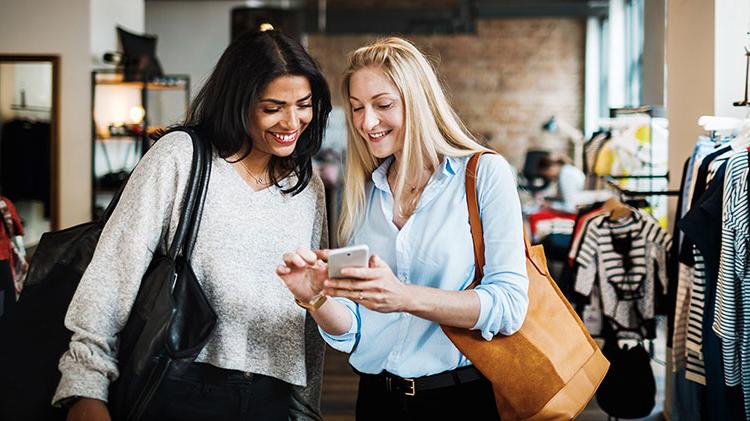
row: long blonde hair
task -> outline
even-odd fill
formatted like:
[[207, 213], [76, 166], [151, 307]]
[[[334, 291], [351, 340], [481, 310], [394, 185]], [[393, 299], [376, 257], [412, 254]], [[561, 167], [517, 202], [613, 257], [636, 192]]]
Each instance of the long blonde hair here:
[[[448, 102], [433, 68], [427, 59], [412, 43], [397, 37], [389, 37], [360, 48], [349, 54], [347, 69], [344, 73], [341, 88], [343, 100], [347, 103], [346, 112], [348, 135], [347, 161], [341, 213], [338, 226], [338, 239], [340, 244], [346, 244], [353, 234], [356, 225], [362, 223], [366, 202], [366, 184], [372, 173], [384, 161], [375, 157], [369, 152], [366, 141], [354, 127], [351, 105], [347, 102], [350, 96], [349, 87], [351, 76], [360, 69], [369, 68], [381, 70], [397, 88], [404, 106], [404, 121], [403, 128], [404, 144], [398, 168], [394, 195], [397, 204], [405, 191], [406, 180], [424, 182], [424, 169], [437, 170], [441, 158], [447, 156], [466, 156], [478, 151], [485, 150], [470, 134]], [[419, 195], [410, 201], [400, 212], [405, 217], [411, 216], [415, 210]]]

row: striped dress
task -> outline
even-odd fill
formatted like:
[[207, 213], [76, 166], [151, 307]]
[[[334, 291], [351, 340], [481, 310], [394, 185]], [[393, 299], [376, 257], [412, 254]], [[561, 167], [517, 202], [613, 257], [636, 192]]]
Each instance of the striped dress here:
[[724, 365], [725, 382], [730, 387], [741, 383], [745, 399], [744, 403], [745, 413], [750, 413], [750, 348], [750, 330], [748, 324], [750, 320], [750, 273], [747, 269], [748, 251], [748, 219], [749, 215], [747, 178], [748, 174], [748, 152], [744, 150], [732, 156], [727, 165], [724, 187], [722, 219], [722, 241], [713, 330], [722, 340], [722, 357]]

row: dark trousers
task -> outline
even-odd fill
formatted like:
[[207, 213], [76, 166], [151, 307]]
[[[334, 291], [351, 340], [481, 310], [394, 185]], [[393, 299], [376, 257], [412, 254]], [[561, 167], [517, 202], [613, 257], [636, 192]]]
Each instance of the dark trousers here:
[[[0, 318], [5, 313], [10, 311], [16, 305], [16, 298], [15, 285], [8, 260], [0, 261]], [[4, 340], [12, 340], [8, 338], [0, 338], [0, 343]]]
[[407, 396], [402, 393], [387, 391], [380, 383], [369, 380], [367, 376], [360, 376], [358, 397], [356, 407], [356, 421], [379, 421], [458, 420], [470, 419], [480, 421], [486, 421], [499, 420], [494, 396], [490, 382], [484, 378], [479, 380], [447, 387], [416, 392], [414, 396]]
[[239, 371], [222, 369], [206, 364], [194, 363], [187, 372], [178, 376], [165, 378], [142, 419], [163, 421], [220, 420], [234, 421], [247, 420], [288, 420], [289, 412], [291, 386], [287, 383], [275, 378], [258, 374], [246, 374]]

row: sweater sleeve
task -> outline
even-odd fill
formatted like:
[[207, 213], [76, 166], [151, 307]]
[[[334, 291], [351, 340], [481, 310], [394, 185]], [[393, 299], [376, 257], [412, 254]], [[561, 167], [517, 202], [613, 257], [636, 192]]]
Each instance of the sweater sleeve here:
[[62, 376], [53, 399], [54, 404], [67, 397], [77, 396], [94, 398], [107, 401], [109, 384], [118, 377], [117, 356], [118, 334], [126, 323], [143, 275], [160, 243], [166, 244], [165, 238], [170, 231], [169, 223], [175, 202], [181, 204], [192, 161], [192, 143], [187, 133], [175, 132], [165, 136], [157, 142], [141, 160], [128, 181], [117, 206], [103, 230], [92, 259], [81, 279], [65, 318], [65, 326], [73, 332], [69, 348], [60, 359], [59, 366]]
[[310, 184], [314, 191], [316, 203], [315, 206], [315, 214], [313, 230], [313, 237], [311, 240], [311, 249], [325, 249], [329, 247], [329, 238], [326, 201], [324, 184], [319, 176], [316, 173], [312, 178]]
[[[318, 332], [317, 324], [311, 316], [307, 313], [305, 323], [305, 361], [307, 382], [307, 386], [292, 386], [292, 401], [290, 405], [290, 418], [294, 420], [322, 420], [320, 405], [325, 347], [323, 340]], [[311, 241], [311, 249], [323, 249], [328, 247], [328, 235], [325, 192], [323, 183], [318, 175], [314, 175], [310, 183], [315, 195], [316, 206], [313, 230], [313, 237]]]

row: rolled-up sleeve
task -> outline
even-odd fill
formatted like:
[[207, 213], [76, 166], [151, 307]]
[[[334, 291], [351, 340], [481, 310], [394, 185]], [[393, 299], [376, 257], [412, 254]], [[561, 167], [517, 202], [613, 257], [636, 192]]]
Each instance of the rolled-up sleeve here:
[[474, 288], [480, 300], [480, 313], [473, 330], [480, 330], [482, 335], [486, 340], [490, 340], [497, 334], [508, 335], [513, 334], [521, 328], [528, 309], [528, 278], [526, 269], [521, 208], [514, 174], [506, 160], [498, 155], [485, 155], [480, 158], [480, 163], [477, 176], [477, 189], [485, 248], [485, 258], [484, 275], [481, 284]]
[[337, 297], [333, 299], [344, 304], [351, 314], [352, 323], [348, 331], [340, 335], [332, 335], [325, 331], [319, 327], [319, 330], [324, 340], [333, 348], [340, 352], [351, 353], [357, 344], [361, 329], [361, 321], [357, 304], [350, 300], [345, 298]]

